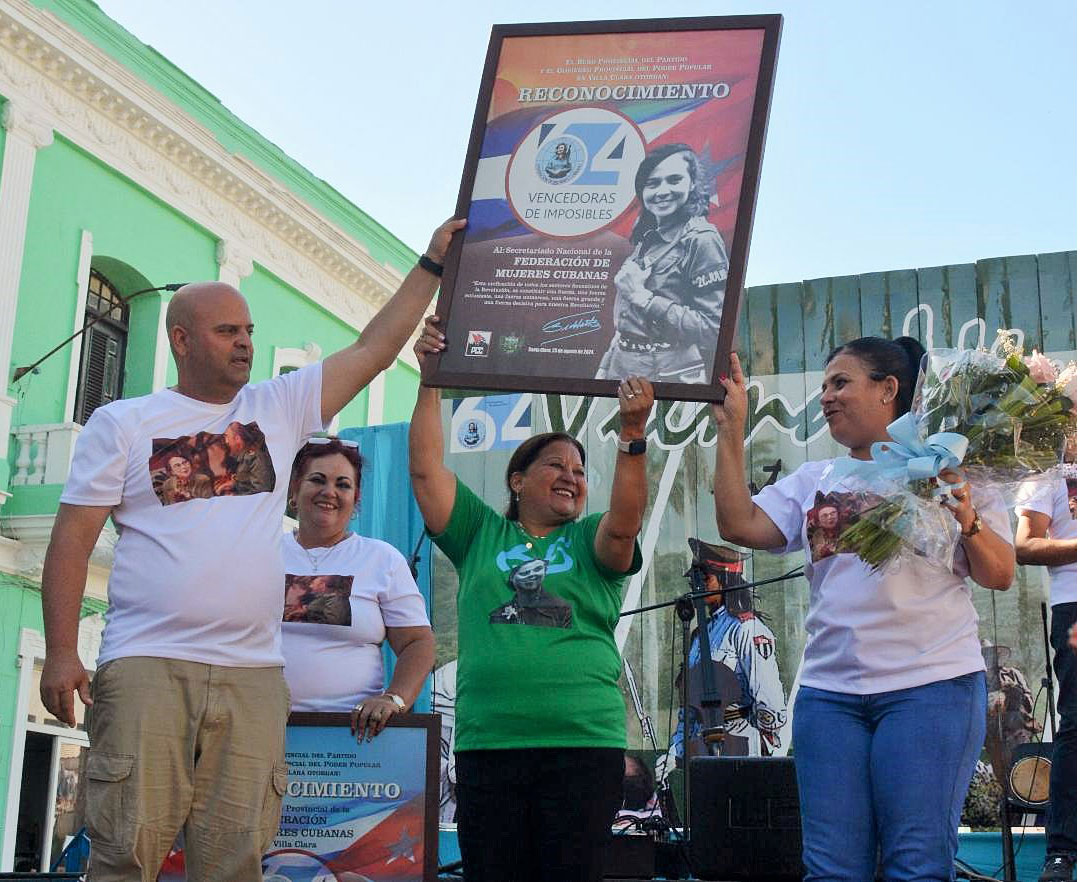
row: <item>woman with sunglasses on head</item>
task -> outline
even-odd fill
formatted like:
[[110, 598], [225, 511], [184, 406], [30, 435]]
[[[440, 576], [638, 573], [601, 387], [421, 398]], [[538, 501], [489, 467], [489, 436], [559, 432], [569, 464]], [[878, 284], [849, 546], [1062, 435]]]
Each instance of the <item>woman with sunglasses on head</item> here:
[[[406, 711], [414, 702], [434, 664], [434, 638], [421, 595], [402, 555], [388, 543], [350, 533], [347, 526], [359, 502], [362, 462], [356, 442], [332, 437], [312, 437], [301, 447], [294, 460], [289, 487], [289, 503], [298, 520], [298, 529], [282, 538], [286, 577], [282, 635], [285, 672], [294, 711], [350, 712], [353, 732], [359, 737], [377, 735], [393, 715]], [[387, 639], [397, 658], [391, 681], [386, 688], [381, 645]]]
[[842, 490], [832, 479], [833, 470], [851, 468], [850, 459], [869, 460], [873, 443], [889, 440], [888, 424], [909, 411], [923, 349], [915, 339], [865, 337], [835, 348], [826, 360], [820, 405], [834, 440], [847, 449], [847, 456], [807, 463], [751, 498], [746, 482], [743, 457], [748, 395], [738, 358], [732, 353], [723, 403], [713, 407], [718, 433], [714, 490], [718, 528], [725, 540], [781, 554], [803, 548], [810, 588], [806, 646], [799, 689], [793, 711], [793, 744], [799, 788], [805, 880], [873, 880], [880, 847], [884, 878], [891, 880], [953, 880], [960, 812], [984, 740], [987, 696], [976, 614], [966, 577], [989, 589], [1004, 590], [1011, 584], [1015, 561], [1005, 503], [994, 493], [974, 495], [959, 470], [945, 470], [938, 476], [949, 484], [949, 511], [959, 526], [952, 570], [910, 554], [875, 570], [834, 543], [812, 543], [811, 534], [820, 531], [822, 509], [829, 508], [827, 524], [840, 533], [874, 503], [864, 494]]
[[[444, 465], [439, 389], [420, 387], [410, 429], [410, 470], [414, 492], [429, 533], [457, 570], [458, 655], [455, 730], [459, 843], [467, 882], [593, 882], [600, 879], [605, 845], [622, 798], [627, 711], [618, 684], [622, 665], [614, 637], [626, 577], [639, 570], [642, 558], [636, 541], [646, 503], [645, 428], [654, 397], [649, 381], [634, 376], [619, 383], [620, 439], [608, 510], [582, 517], [588, 491], [582, 445], [564, 433], [544, 433], [525, 440], [512, 454], [505, 475], [510, 501], [505, 516], [491, 509]], [[414, 351], [420, 361], [446, 347], [437, 318], [429, 318]]]

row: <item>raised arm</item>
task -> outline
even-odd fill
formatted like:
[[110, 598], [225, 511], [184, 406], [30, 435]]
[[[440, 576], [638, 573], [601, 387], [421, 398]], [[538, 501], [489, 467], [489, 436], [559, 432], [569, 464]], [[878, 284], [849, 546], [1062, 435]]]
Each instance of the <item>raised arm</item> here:
[[1059, 566], [1077, 562], [1077, 539], [1055, 539], [1048, 536], [1051, 520], [1050, 516], [1033, 510], [1023, 509], [1019, 517], [1015, 537], [1016, 562], [1023, 565]]
[[[456, 477], [444, 464], [439, 389], [420, 386], [409, 429], [409, 467], [413, 491], [426, 526], [431, 533], [440, 534], [449, 523], [456, 495]], [[445, 349], [445, 338], [439, 327], [440, 319], [436, 316], [428, 316], [422, 334], [413, 349], [421, 365], [427, 354]]]
[[78, 655], [78, 632], [80, 607], [85, 588], [90, 555], [111, 511], [110, 507], [81, 506], [61, 503], [45, 558], [42, 579], [42, 600], [46, 653], [40, 684], [40, 694], [45, 707], [58, 719], [72, 727], [76, 725], [73, 693], [77, 691], [84, 705], [90, 706], [89, 677]]
[[720, 378], [725, 390], [725, 401], [712, 407], [717, 429], [716, 462], [714, 477], [714, 499], [718, 530], [724, 539], [750, 548], [767, 549], [782, 547], [787, 543], [785, 537], [769, 516], [753, 502], [745, 479], [744, 436], [748, 407], [745, 380], [737, 354], [730, 353], [730, 377]]
[[[598, 560], [611, 570], [622, 573], [630, 569], [633, 562], [635, 541], [640, 531], [647, 500], [646, 457], [644, 453], [633, 454], [621, 450], [617, 453], [609, 509], [599, 523], [594, 541], [594, 549]], [[646, 425], [654, 400], [651, 382], [641, 377], [630, 377], [619, 384], [620, 441], [644, 440]]]
[[[418, 265], [411, 270], [397, 291], [364, 328], [354, 343], [326, 358], [323, 367], [322, 392], [322, 418], [326, 424], [380, 372], [390, 367], [430, 303], [439, 283], [439, 277]], [[465, 226], [466, 221], [451, 219], [442, 224], [434, 233], [425, 254], [428, 259], [441, 266], [453, 235]]]

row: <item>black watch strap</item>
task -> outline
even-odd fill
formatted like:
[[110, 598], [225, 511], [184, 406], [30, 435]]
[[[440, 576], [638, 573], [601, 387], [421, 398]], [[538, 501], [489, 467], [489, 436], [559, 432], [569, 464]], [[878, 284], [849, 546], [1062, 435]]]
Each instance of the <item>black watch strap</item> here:
[[617, 443], [619, 451], [632, 455], [639, 455], [645, 453], [647, 448], [646, 439], [641, 439], [625, 440], [619, 439]]
[[418, 260], [418, 266], [422, 269], [438, 277], [442, 277], [444, 266], [434, 261], [425, 254], [422, 254]]

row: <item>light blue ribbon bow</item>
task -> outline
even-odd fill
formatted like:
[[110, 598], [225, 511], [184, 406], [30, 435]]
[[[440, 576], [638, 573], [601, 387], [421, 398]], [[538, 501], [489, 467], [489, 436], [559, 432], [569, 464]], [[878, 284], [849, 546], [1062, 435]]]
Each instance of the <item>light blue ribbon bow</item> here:
[[[922, 439], [914, 416], [908, 412], [886, 427], [892, 442], [875, 442], [871, 448], [871, 460], [843, 459], [836, 463], [832, 474], [838, 478], [853, 474], [865, 477], [879, 477], [896, 480], [916, 480], [936, 477], [942, 469], [959, 467], [967, 451], [968, 439], [959, 433], [939, 432]], [[946, 493], [954, 485], [945, 485], [938, 490]]]

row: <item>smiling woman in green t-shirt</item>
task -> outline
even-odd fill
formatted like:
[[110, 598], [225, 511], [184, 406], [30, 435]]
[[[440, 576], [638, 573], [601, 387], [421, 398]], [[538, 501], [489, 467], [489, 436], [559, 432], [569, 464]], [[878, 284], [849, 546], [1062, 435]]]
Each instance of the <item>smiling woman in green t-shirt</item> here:
[[[622, 797], [625, 708], [618, 684], [621, 662], [614, 638], [625, 578], [642, 566], [637, 540], [646, 503], [644, 433], [654, 396], [649, 381], [634, 376], [619, 383], [620, 440], [608, 511], [581, 518], [588, 492], [582, 444], [563, 432], [536, 435], [522, 443], [511, 457], [505, 480], [511, 500], [504, 516], [486, 505], [444, 465], [438, 389], [420, 387], [410, 429], [410, 470], [414, 491], [427, 528], [458, 571], [458, 658], [455, 727], [459, 843], [467, 882], [506, 882], [510, 880], [600, 880], [604, 845]], [[429, 318], [415, 350], [419, 360], [445, 346], [436, 318]]]

